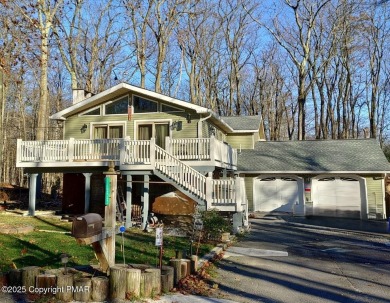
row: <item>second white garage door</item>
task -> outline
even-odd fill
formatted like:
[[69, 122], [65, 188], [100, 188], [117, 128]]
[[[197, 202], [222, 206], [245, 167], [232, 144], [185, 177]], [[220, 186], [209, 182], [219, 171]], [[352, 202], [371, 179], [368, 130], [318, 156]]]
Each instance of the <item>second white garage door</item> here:
[[358, 177], [350, 177], [331, 176], [327, 177], [323, 177], [312, 179], [312, 190], [313, 210], [313, 214], [319, 216], [346, 217], [360, 218], [361, 205], [362, 201], [361, 197], [360, 184]]
[[254, 180], [254, 210], [264, 212], [278, 211], [283, 212], [292, 212], [294, 205], [300, 203], [299, 184], [303, 181], [300, 179], [292, 177], [266, 176], [268, 177], [259, 177]]

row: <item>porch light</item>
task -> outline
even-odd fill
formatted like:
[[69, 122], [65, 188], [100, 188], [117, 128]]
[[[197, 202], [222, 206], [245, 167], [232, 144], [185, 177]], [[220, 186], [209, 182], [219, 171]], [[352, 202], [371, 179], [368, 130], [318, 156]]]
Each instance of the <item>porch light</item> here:
[[187, 113], [186, 120], [187, 118], [187, 123], [191, 123], [191, 114], [189, 113]]
[[84, 124], [81, 128], [81, 130], [80, 128], [81, 133], [85, 133], [87, 129], [88, 125], [87, 127], [87, 124]]
[[171, 129], [174, 130], [176, 129], [178, 131], [182, 130], [182, 121], [174, 121], [171, 126]]
[[209, 125], [209, 132], [210, 136], [215, 136], [216, 132], [215, 128], [213, 126]]

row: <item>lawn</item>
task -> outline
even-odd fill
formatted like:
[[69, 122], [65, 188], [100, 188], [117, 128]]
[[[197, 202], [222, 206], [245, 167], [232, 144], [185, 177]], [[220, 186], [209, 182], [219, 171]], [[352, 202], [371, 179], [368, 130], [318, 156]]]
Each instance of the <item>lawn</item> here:
[[[52, 216], [27, 217], [6, 212], [0, 212], [0, 272], [5, 272], [15, 266], [18, 268], [35, 265], [44, 268], [57, 268], [63, 266], [60, 262], [60, 255], [65, 252], [71, 256], [68, 266], [85, 265], [93, 265], [98, 264], [91, 246], [77, 244], [75, 239], [70, 235], [71, 223]], [[116, 236], [116, 263], [138, 263], [154, 265], [158, 265], [158, 254], [159, 250], [155, 245], [155, 236], [154, 232], [148, 233], [142, 231], [138, 228], [133, 228], [123, 233]], [[164, 249], [163, 264], [168, 264], [170, 258], [174, 258], [176, 250], [190, 250], [190, 239], [180, 237], [164, 236]], [[12, 226], [29, 225], [34, 226], [34, 231], [24, 234], [1, 234], [1, 224], [14, 225]], [[201, 244], [199, 251], [199, 255], [206, 253], [212, 248], [212, 244]], [[193, 251], [197, 251], [194, 246]]]

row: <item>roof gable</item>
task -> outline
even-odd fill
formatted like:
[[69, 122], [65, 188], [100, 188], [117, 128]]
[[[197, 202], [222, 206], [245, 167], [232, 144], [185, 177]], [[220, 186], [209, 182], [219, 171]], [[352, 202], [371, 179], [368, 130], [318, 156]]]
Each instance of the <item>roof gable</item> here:
[[121, 83], [113, 87], [84, 100], [73, 105], [63, 110], [52, 115], [50, 118], [56, 120], [64, 120], [68, 117], [80, 112], [104, 103], [111, 100], [115, 99], [123, 95], [127, 94], [131, 92], [135, 94], [140, 94], [146, 97], [163, 101], [169, 105], [183, 108], [193, 110], [197, 113], [212, 113], [212, 111], [204, 107], [193, 104], [161, 94], [151, 91], [135, 86], [124, 83]]

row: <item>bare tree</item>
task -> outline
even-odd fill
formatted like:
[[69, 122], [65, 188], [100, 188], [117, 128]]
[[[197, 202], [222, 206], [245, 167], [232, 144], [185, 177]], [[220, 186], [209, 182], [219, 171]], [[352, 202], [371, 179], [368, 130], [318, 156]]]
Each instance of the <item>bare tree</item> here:
[[154, 74], [155, 76], [155, 92], [161, 92], [161, 88], [162, 76], [166, 57], [170, 44], [170, 40], [174, 31], [177, 27], [183, 15], [189, 13], [191, 5], [195, 5], [197, 1], [181, 0], [167, 1], [169, 0], [147, 0], [154, 3], [152, 7], [153, 11], [151, 18], [145, 20], [152, 32], [157, 46], [156, 53]]
[[233, 0], [219, 1], [219, 19], [224, 35], [228, 66], [229, 96], [227, 109], [228, 109], [227, 115], [241, 115], [241, 111], [243, 106], [243, 96], [241, 96], [242, 75], [242, 71], [253, 54], [256, 38], [256, 31], [251, 26], [253, 22], [250, 16], [256, 6], [246, 6], [247, 10], [243, 10], [240, 1]]
[[[309, 70], [309, 59], [313, 51], [312, 46], [312, 35], [315, 28], [317, 19], [321, 12], [330, 2], [330, 0], [309, 1], [307, 0], [283, 0], [284, 7], [288, 9], [287, 14], [280, 14], [273, 19], [273, 27], [267, 26], [269, 25], [256, 19], [258, 23], [266, 28], [272, 36], [286, 52], [296, 67], [297, 73], [297, 93], [298, 115], [298, 139], [302, 141], [305, 137], [305, 108], [306, 98], [312, 86], [312, 81], [308, 80]], [[294, 28], [291, 27], [291, 18], [294, 22]]]
[[133, 37], [132, 41], [129, 42], [130, 45], [134, 45], [135, 52], [136, 58], [137, 66], [139, 70], [140, 78], [140, 86], [144, 89], [146, 85], [147, 63], [151, 55], [153, 47], [150, 42], [151, 38], [150, 34], [152, 34], [148, 32], [148, 21], [151, 17], [153, 5], [153, 1], [145, 1], [139, 0], [135, 1], [129, 0], [124, 1], [124, 6], [129, 17], [131, 26], [131, 33]]
[[21, 4], [17, 3], [15, 6], [20, 14], [28, 21], [31, 27], [37, 30], [39, 34], [36, 36], [40, 38], [39, 54], [40, 68], [40, 95], [38, 113], [38, 119], [36, 135], [36, 140], [44, 140], [46, 136], [48, 121], [48, 111], [49, 107], [48, 90], [48, 77], [49, 55], [50, 50], [49, 41], [54, 19], [57, 12], [63, 4], [63, 0], [52, 1], [38, 0], [37, 1], [36, 5], [29, 3], [24, 3], [23, 0]]

